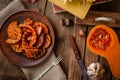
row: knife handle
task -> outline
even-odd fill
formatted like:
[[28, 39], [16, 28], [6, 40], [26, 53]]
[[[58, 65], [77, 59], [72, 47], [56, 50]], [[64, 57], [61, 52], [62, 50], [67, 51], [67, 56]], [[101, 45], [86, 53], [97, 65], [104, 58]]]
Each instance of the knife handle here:
[[77, 59], [77, 60], [81, 59], [78, 48], [77, 47], [76, 43], [73, 36], [71, 35], [70, 34], [69, 39], [70, 43], [73, 49], [75, 55]]

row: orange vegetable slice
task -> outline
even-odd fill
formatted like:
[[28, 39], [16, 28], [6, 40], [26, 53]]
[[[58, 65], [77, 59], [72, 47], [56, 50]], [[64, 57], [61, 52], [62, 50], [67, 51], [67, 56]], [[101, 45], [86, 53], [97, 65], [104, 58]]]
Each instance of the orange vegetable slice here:
[[9, 37], [6, 41], [6, 43], [13, 44], [14, 44], [20, 41], [21, 40], [22, 32], [20, 28], [18, 27], [17, 22], [18, 21], [14, 21], [10, 23], [8, 27], [7, 32]]
[[47, 34], [44, 41], [43, 46], [43, 48], [48, 48], [50, 46], [51, 42], [51, 38], [49, 34]]
[[116, 33], [112, 29], [105, 25], [98, 25], [94, 27], [90, 32], [87, 38], [87, 46], [90, 51], [98, 55], [102, 56], [107, 59], [108, 62], [110, 66], [110, 68], [112, 72], [115, 77], [120, 78], [120, 64], [119, 66], [120, 60], [120, 47], [119, 40]]

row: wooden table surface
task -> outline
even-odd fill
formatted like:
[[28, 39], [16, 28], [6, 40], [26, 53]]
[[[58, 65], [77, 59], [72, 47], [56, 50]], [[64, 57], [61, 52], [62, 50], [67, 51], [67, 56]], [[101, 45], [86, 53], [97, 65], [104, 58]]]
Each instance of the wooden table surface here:
[[[55, 54], [56, 52], [56, 56], [58, 55], [62, 55], [63, 57], [63, 59], [61, 63], [60, 63], [62, 68], [64, 71], [69, 80], [82, 80], [81, 72], [79, 70], [79, 67], [75, 67], [77, 64], [78, 63], [73, 63], [76, 72], [78, 69], [78, 72], [74, 74], [76, 74], [76, 76], [80, 76], [78, 78], [74, 78], [74, 77], [68, 75], [72, 75], [70, 73], [70, 64], [69, 66], [70, 61], [71, 61], [75, 62], [75, 58], [74, 60], [71, 56], [75, 56], [73, 55], [73, 51], [69, 43], [68, 36], [69, 35], [71, 34], [74, 35], [77, 43], [78, 47], [82, 54], [81, 53], [84, 62], [87, 67], [91, 62], [101, 62], [101, 63], [106, 65], [105, 67], [107, 71], [107, 72], [103, 80], [115, 80], [115, 79], [112, 75], [110, 71], [109, 66], [106, 60], [103, 58], [99, 56], [93, 54], [87, 49], [85, 41], [86, 41], [86, 37], [82, 37], [81, 38], [78, 34], [79, 30], [84, 28], [87, 34], [86, 35], [87, 37], [87, 35], [92, 27], [93, 26], [89, 27], [85, 25], [79, 25], [75, 24], [74, 26], [64, 27], [61, 26], [60, 21], [60, 20], [64, 18], [68, 18], [74, 21], [75, 16], [71, 15], [71, 14], [66, 12], [57, 14], [54, 13], [52, 8], [52, 4], [46, 0], [40, 0], [33, 4], [32, 4], [25, 2], [23, 2], [26, 8], [32, 10], [39, 12], [40, 12], [48, 18], [53, 26], [55, 33], [56, 40], [54, 50]], [[26, 80], [26, 79], [23, 73], [19, 67], [12, 64], [8, 61], [5, 56], [1, 54], [1, 49], [0, 52], [0, 80]], [[113, 0], [113, 2], [108, 2], [110, 3], [97, 5], [91, 7], [91, 10], [100, 11], [107, 11], [116, 12], [120, 12], [120, 0]], [[1, 10], [11, 2], [13, 0], [0, 0], [0, 10]], [[120, 29], [116, 29], [116, 32], [120, 33]]]

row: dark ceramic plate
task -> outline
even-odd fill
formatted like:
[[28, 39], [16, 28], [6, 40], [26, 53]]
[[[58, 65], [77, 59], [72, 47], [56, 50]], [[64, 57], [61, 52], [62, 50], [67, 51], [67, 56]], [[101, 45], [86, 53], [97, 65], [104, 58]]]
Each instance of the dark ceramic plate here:
[[[48, 57], [51, 53], [53, 49], [55, 40], [54, 32], [52, 26], [49, 21], [48, 21], [46, 17], [45, 17], [40, 13], [39, 13], [32, 11], [28, 11], [24, 10], [26, 11], [20, 11], [15, 13], [11, 15], [2, 23], [0, 33], [0, 41], [1, 49], [2, 51], [9, 60], [13, 63], [19, 66], [24, 67], [34, 66], [40, 63], [41, 63], [48, 58]], [[47, 25], [48, 29], [49, 29], [49, 33], [52, 39], [51, 45], [50, 46], [47, 50], [46, 54], [42, 57], [38, 59], [34, 60], [27, 58], [23, 55], [15, 52], [13, 51], [10, 45], [5, 42], [8, 37], [7, 32], [7, 28], [8, 26], [11, 22], [16, 20], [17, 21], [21, 23], [22, 22], [27, 18], [30, 18], [35, 21], [40, 21]]]

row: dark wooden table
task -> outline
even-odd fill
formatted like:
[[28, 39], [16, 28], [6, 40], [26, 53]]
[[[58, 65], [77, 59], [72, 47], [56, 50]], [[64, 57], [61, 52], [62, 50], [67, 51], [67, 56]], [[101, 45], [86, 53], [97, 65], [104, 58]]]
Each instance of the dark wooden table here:
[[[63, 61], [60, 63], [69, 80], [82, 80], [82, 78], [80, 70], [78, 66], [78, 65], [75, 60], [74, 57], [70, 57], [73, 55], [73, 51], [69, 43], [68, 39], [68, 35], [72, 34], [76, 36], [75, 37], [78, 47], [82, 54], [81, 53], [84, 62], [87, 67], [91, 62], [101, 62], [101, 63], [106, 65], [105, 67], [107, 71], [106, 75], [105, 75], [103, 80], [115, 80], [115, 79], [112, 75], [110, 71], [109, 66], [106, 60], [103, 58], [99, 56], [93, 54], [87, 49], [85, 41], [86, 41], [86, 37], [80, 37], [78, 35], [79, 30], [84, 28], [85, 29], [87, 34], [86, 35], [87, 37], [87, 35], [92, 27], [88, 27], [88, 25], [79, 25], [75, 24], [74, 26], [64, 27], [61, 26], [60, 21], [60, 20], [64, 18], [68, 18], [74, 21], [75, 16], [72, 15], [66, 12], [57, 14], [54, 13], [52, 8], [52, 4], [46, 0], [40, 0], [33, 4], [32, 4], [25, 2], [23, 2], [26, 8], [32, 10], [39, 12], [40, 12], [48, 18], [53, 26], [55, 32], [56, 40], [54, 50], [55, 54], [56, 52], [56, 56], [58, 55], [62, 55], [63, 57]], [[26, 79], [23, 73], [19, 67], [12, 64], [8, 61], [5, 56], [1, 54], [1, 49], [0, 52], [0, 80], [26, 80]], [[96, 5], [91, 7], [91, 10], [105, 11], [120, 12], [120, 0], [113, 0], [113, 2], [111, 2], [104, 4]], [[11, 2], [13, 0], [0, 0], [0, 10], [1, 10]], [[70, 62], [76, 62], [74, 63], [73, 63], [74, 67], [74, 69], [71, 67], [76, 73], [72, 72], [75, 74], [69, 74], [71, 73], [69, 69], [70, 69], [70, 66], [69, 64]], [[116, 32], [120, 33], [120, 29], [116, 29]], [[73, 78], [72, 76], [71, 76], [68, 75], [73, 75]], [[75, 71], [79, 70], [78, 71], [78, 72]], [[74, 77], [75, 76], [76, 74], [76, 77]]]

